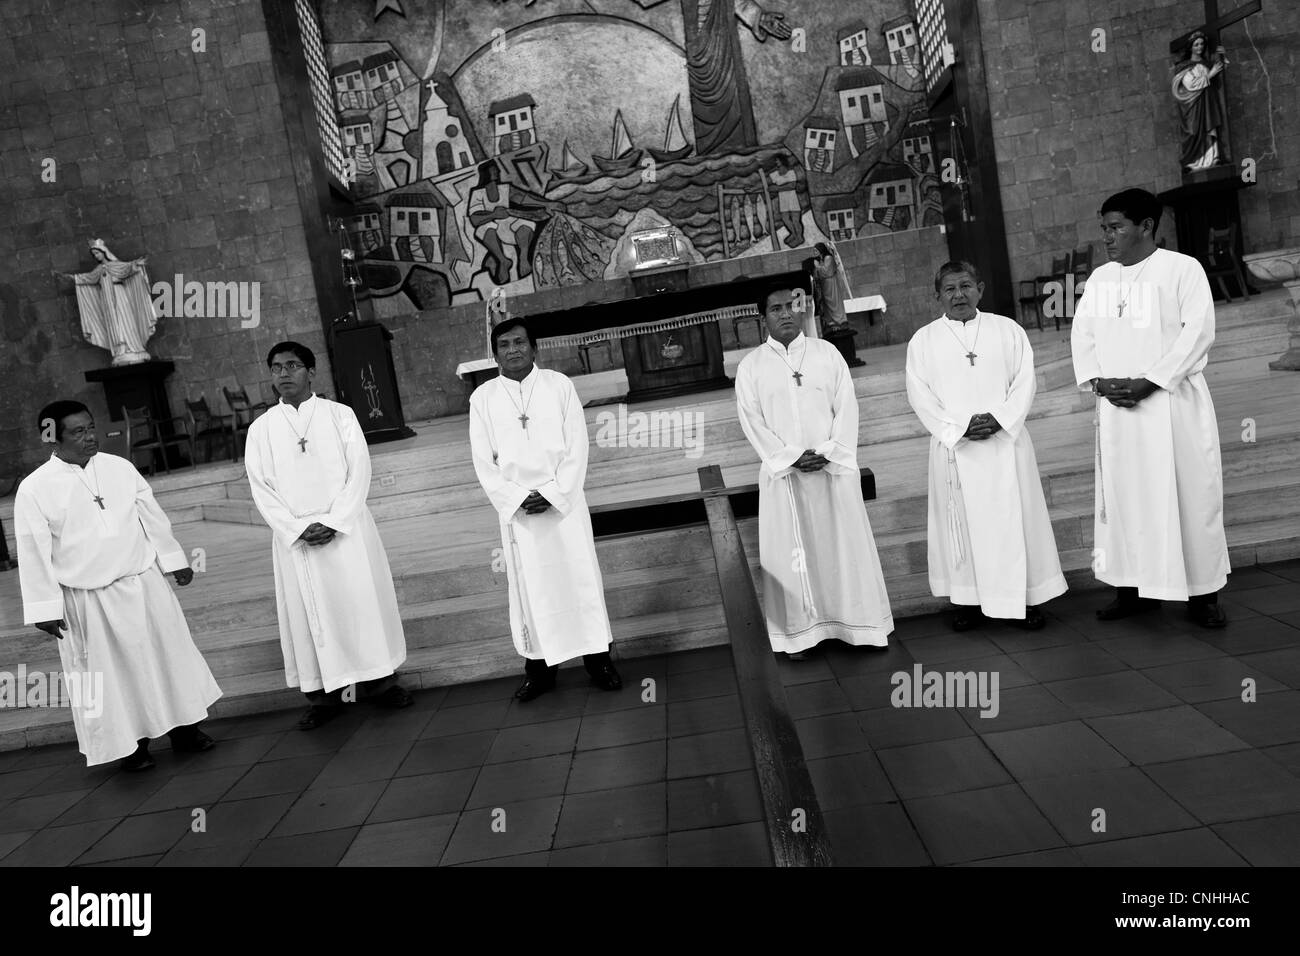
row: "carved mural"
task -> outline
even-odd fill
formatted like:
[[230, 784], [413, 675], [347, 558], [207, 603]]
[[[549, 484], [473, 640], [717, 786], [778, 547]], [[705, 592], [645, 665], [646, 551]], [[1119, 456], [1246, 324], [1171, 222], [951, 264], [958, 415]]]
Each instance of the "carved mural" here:
[[595, 5], [579, 0], [453, 0], [425, 6], [398, 0], [333, 0], [321, 7], [336, 114], [357, 204], [348, 222], [367, 293], [381, 316], [486, 299], [497, 286], [512, 294], [615, 276], [626, 266], [621, 250], [629, 230], [667, 224], [679, 230], [694, 261], [746, 256], [940, 223], [941, 207], [915, 27], [906, 0], [826, 4], [817, 0], [614, 0]]

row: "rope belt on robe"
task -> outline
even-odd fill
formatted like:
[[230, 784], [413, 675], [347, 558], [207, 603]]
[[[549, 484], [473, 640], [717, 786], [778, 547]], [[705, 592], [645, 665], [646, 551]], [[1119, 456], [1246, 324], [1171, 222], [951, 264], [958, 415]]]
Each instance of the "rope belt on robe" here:
[[315, 588], [310, 569], [310, 561], [307, 554], [307, 549], [312, 545], [305, 545], [297, 550], [296, 558], [304, 585], [303, 589], [304, 601], [308, 617], [308, 623], [312, 636], [313, 642], [318, 649], [323, 649], [324, 645], [319, 614], [315, 599]]
[[1094, 418], [1094, 425], [1096, 452], [1097, 476], [1098, 490], [1100, 498], [1099, 519], [1100, 523], [1107, 524], [1107, 518], [1104, 487], [1104, 479], [1100, 429], [1101, 400], [1100, 396], [1097, 400]]
[[947, 517], [947, 527], [956, 564], [959, 568], [964, 563], [965, 557], [961, 529], [961, 513], [957, 503], [957, 498], [961, 491], [960, 478], [956, 466], [954, 449], [947, 449], [947, 459], [946, 478], [948, 494]]
[[523, 641], [525, 653], [531, 653], [533, 649], [531, 644], [527, 620], [527, 604], [524, 593], [523, 577], [520, 569], [513, 517], [508, 523], [511, 549], [511, 559], [515, 574], [516, 589], [519, 595], [519, 607]]
[[790, 506], [796, 550], [799, 556], [798, 567], [800, 577], [803, 605], [805, 613], [810, 617], [815, 618], [817, 614], [812, 593], [810, 578], [808, 573], [806, 551], [803, 543], [793, 487], [793, 473], [786, 476], [786, 485]]

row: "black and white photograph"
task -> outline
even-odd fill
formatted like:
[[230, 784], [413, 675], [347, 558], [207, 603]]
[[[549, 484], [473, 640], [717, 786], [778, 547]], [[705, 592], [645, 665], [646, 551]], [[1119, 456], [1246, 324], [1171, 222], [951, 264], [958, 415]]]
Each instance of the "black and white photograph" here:
[[[641, 906], [603, 870], [679, 871], [655, 898], [698, 900], [712, 919], [754, 913], [759, 895], [823, 901], [861, 886], [880, 917], [935, 920], [925, 898], [958, 896], [936, 940], [968, 918], [1105, 939], [1169, 928], [1231, 946], [1286, 919], [1260, 881], [1300, 860], [1300, 5], [1286, 0], [0, 0], [0, 869], [14, 931], [110, 928], [117, 937], [189, 938], [199, 905], [215, 932], [346, 896], [403, 915], [489, 891], [447, 868], [554, 869], [566, 903], [605, 885], [620, 920]], [[508, 873], [491, 886], [541, 907], [536, 879]]]

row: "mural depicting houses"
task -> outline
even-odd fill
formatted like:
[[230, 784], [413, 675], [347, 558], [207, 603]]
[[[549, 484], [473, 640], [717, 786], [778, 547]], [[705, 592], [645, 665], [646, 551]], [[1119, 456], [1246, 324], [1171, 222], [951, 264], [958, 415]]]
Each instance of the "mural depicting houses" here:
[[340, 112], [352, 110], [367, 110], [376, 106], [373, 94], [365, 82], [361, 61], [351, 60], [334, 68], [331, 73], [335, 96], [335, 109]]
[[431, 193], [420, 191], [403, 191], [388, 197], [386, 209], [391, 250], [394, 258], [419, 262], [440, 262], [442, 258], [440, 239], [441, 235], [439, 212], [443, 205]]
[[[404, 25], [381, 20], [373, 30], [388, 31], [389, 43], [329, 35], [330, 83], [344, 150], [356, 160], [355, 213], [347, 222], [369, 294], [398, 309], [484, 297], [496, 286], [514, 292], [592, 281], [616, 268], [615, 251], [633, 223], [673, 226], [698, 260], [751, 255], [874, 231], [904, 229], [942, 218], [929, 125], [910, 121], [924, 112], [923, 85], [917, 77], [917, 31], [901, 0], [863, 0], [861, 19], [825, 25], [836, 44], [816, 83], [800, 80], [781, 101], [797, 104], [776, 135], [723, 136], [729, 117], [715, 114], [701, 127], [701, 104], [724, 102], [696, 90], [700, 77], [691, 75], [691, 92], [667, 90], [660, 104], [647, 108], [656, 88], [637, 75], [587, 76], [582, 123], [554, 86], [565, 76], [565, 37], [581, 45], [593, 21], [608, 19], [615, 29], [654, 30], [653, 22], [677, 18], [659, 59], [676, 57], [682, 77], [688, 74], [680, 19], [696, 0], [675, 4], [626, 2], [642, 9], [639, 26], [610, 12], [574, 22], [517, 8], [506, 26], [512, 50], [527, 40], [548, 55], [528, 73], [501, 59], [485, 71], [464, 72], [470, 59], [496, 56], [485, 39], [476, 46], [467, 36], [450, 56], [447, 37], [433, 31], [428, 49], [414, 44], [428, 19], [412, 15]], [[737, 3], [735, 17], [715, 17], [686, 30], [712, 31], [709, 42], [739, 51], [759, 42], [751, 7]], [[457, 31], [476, 23], [491, 38], [497, 6], [446, 0], [457, 9]], [[806, 0], [761, 0], [764, 10], [783, 10], [796, 24], [804, 17], [834, 18], [835, 12]], [[890, 62], [873, 66], [869, 43], [878, 22]], [[720, 58], [716, 81], [724, 87], [748, 82]], [[336, 0], [338, 6], [356, 7], [360, 0]]]
[[895, 163], [881, 163], [874, 167], [866, 180], [868, 217], [870, 221], [892, 228], [909, 229], [914, 217], [914, 184], [912, 170], [908, 166]]
[[809, 117], [804, 124], [804, 165], [810, 172], [829, 173], [834, 172], [834, 159], [839, 123], [834, 117], [821, 115]]
[[405, 84], [398, 66], [398, 55], [390, 49], [367, 57], [362, 61], [361, 66], [367, 88], [375, 104], [382, 104], [396, 97], [403, 89]]
[[855, 209], [857, 202], [853, 195], [832, 198], [826, 201], [823, 208], [827, 219], [827, 235], [834, 241], [844, 241], [854, 238], [856, 234], [856, 222]]
[[838, 44], [840, 55], [840, 66], [871, 66], [871, 60], [868, 45], [869, 30], [865, 21], [860, 20], [839, 29]]
[[909, 125], [902, 142], [903, 161], [918, 174], [935, 171], [935, 164], [928, 122], [915, 122]]
[[886, 21], [881, 28], [885, 37], [891, 64], [904, 66], [913, 77], [920, 74], [920, 53], [918, 36], [913, 18], [905, 15]]
[[874, 69], [864, 68], [844, 72], [835, 84], [835, 90], [838, 95], [841, 119], [852, 156], [856, 157], [874, 147], [888, 131], [889, 124], [886, 112], [883, 77]]
[[524, 93], [506, 99], [493, 102], [489, 109], [489, 116], [493, 131], [494, 154], [499, 155], [531, 145], [536, 139], [534, 112], [537, 105], [530, 94]]
[[375, 203], [361, 203], [354, 208], [354, 214], [345, 220], [345, 226], [352, 240], [352, 246], [363, 257], [371, 252], [381, 249], [384, 243], [381, 222], [383, 209]]

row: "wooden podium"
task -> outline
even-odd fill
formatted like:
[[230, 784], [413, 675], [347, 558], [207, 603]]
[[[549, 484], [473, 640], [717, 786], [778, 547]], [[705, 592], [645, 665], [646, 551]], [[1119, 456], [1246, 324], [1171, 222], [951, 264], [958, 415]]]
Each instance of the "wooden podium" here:
[[[1209, 238], [1211, 229], [1235, 228], [1235, 252], [1238, 261], [1244, 263], [1244, 239], [1237, 192], [1250, 185], [1242, 180], [1235, 166], [1214, 166], [1202, 172], [1184, 174], [1184, 185], [1158, 194], [1159, 201], [1173, 209], [1179, 252], [1195, 257], [1204, 267], [1209, 268]], [[1227, 275], [1224, 280], [1230, 284], [1230, 291], [1238, 295], [1248, 291], [1252, 294], [1259, 294], [1246, 278], [1247, 290], [1240, 290], [1236, 279]], [[1222, 298], [1218, 287], [1212, 286], [1213, 297]]]
[[343, 329], [334, 333], [332, 363], [340, 400], [352, 407], [360, 423], [368, 444], [413, 437], [416, 433], [405, 424], [391, 349], [392, 333], [383, 325], [376, 323]]

